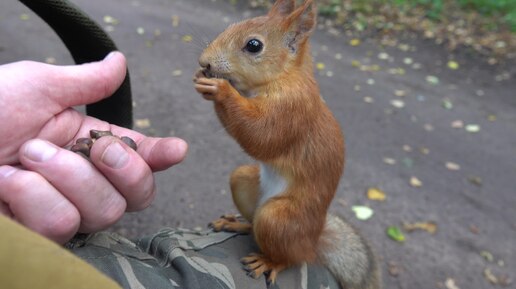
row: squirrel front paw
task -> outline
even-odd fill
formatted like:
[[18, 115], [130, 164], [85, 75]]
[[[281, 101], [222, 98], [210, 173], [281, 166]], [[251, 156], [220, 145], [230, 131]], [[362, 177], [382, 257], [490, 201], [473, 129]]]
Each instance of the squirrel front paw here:
[[214, 78], [206, 78], [200, 70], [195, 76], [194, 80], [195, 86], [196, 91], [200, 93], [205, 99], [215, 101], [221, 101], [231, 95], [231, 93], [234, 93], [234, 88], [230, 85], [228, 81], [224, 79]]

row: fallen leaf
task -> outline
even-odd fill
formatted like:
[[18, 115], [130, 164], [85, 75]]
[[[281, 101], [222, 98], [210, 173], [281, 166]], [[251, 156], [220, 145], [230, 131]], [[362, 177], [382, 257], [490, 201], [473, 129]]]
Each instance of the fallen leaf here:
[[137, 34], [142, 35], [145, 33], [145, 29], [142, 27], [137, 27], [137, 31], [136, 29]]
[[448, 61], [447, 65], [449, 69], [456, 70], [459, 68], [459, 64], [455, 61]]
[[29, 14], [24, 13], [19, 16], [20, 20], [25, 21], [30, 19], [30, 18]]
[[426, 81], [431, 84], [435, 85], [439, 84], [439, 78], [435, 76], [431, 75], [430, 75], [426, 77]]
[[56, 59], [53, 57], [47, 57], [45, 60], [46, 63], [50, 64], [54, 64], [56, 63]]
[[480, 177], [474, 176], [472, 176], [467, 179], [473, 184], [480, 187], [481, 185], [482, 187], [482, 179]]
[[369, 103], [373, 103], [374, 101], [374, 99], [373, 98], [369, 96], [366, 96], [363, 98], [364, 102]]
[[397, 99], [393, 99], [392, 101], [391, 99], [391, 105], [397, 108], [403, 108], [405, 106], [405, 102], [402, 100]]
[[119, 24], [119, 20], [109, 15], [107, 15], [103, 17], [103, 19], [104, 23], [112, 25], [116, 25]]
[[456, 120], [452, 122], [451, 125], [452, 128], [463, 128], [464, 126], [464, 122], [460, 120]]
[[490, 282], [491, 284], [495, 285], [499, 284], [499, 282], [498, 277], [493, 274], [490, 269], [491, 268], [485, 268], [483, 272], [483, 274], [486, 280]]
[[447, 289], [461, 289], [455, 284], [455, 280], [451, 278], [449, 278], [445, 281], [445, 285]]
[[434, 131], [434, 126], [430, 124], [425, 124], [424, 127], [425, 130], [428, 131]]
[[425, 155], [427, 155], [431, 152], [430, 151], [428, 148], [422, 147], [421, 146], [420, 151], [421, 153]]
[[174, 27], [178, 27], [180, 22], [180, 19], [178, 15], [173, 15], [172, 18], [172, 26]]
[[482, 256], [485, 260], [489, 262], [493, 262], [494, 261], [494, 257], [491, 252], [484, 250], [480, 252], [480, 256]]
[[370, 78], [368, 79], [367, 79], [366, 83], [369, 85], [374, 85], [375, 84], [375, 80]]
[[316, 65], [316, 68], [319, 70], [324, 70], [325, 68], [325, 64], [320, 62], [319, 61]]
[[406, 91], [404, 90], [395, 90], [395, 93], [394, 91], [395, 96], [399, 97], [403, 97], [406, 96]]
[[422, 186], [422, 182], [417, 178], [415, 177], [411, 177], [410, 181], [410, 185], [414, 187], [420, 187]]
[[172, 73], [172, 75], [178, 77], [176, 76], [181, 76], [182, 74], [182, 70], [174, 70]]
[[362, 220], [367, 220], [371, 218], [373, 216], [374, 212], [371, 208], [364, 206], [353, 206], [352, 209], [354, 211], [357, 218], [357, 219]]
[[437, 225], [433, 222], [417, 222], [415, 223], [403, 223], [403, 229], [409, 232], [411, 232], [417, 230], [423, 230], [428, 232], [434, 235], [437, 229]]
[[351, 39], [349, 43], [351, 46], [357, 46], [361, 44], [361, 43], [360, 39], [354, 38], [355, 39]]
[[469, 124], [465, 126], [466, 131], [473, 133], [476, 133], [480, 131], [480, 126], [476, 124]]
[[394, 165], [396, 164], [396, 160], [392, 158], [385, 157], [384, 159], [383, 157], [383, 162], [390, 165]]
[[405, 237], [401, 230], [398, 227], [394, 226], [389, 226], [387, 229], [387, 235], [393, 240], [399, 242], [403, 242], [405, 241]]
[[151, 123], [149, 119], [147, 118], [143, 119], [135, 119], [135, 125], [137, 128], [141, 128], [141, 129], [145, 128], [149, 128], [151, 125]]
[[368, 199], [378, 201], [384, 201], [386, 198], [386, 193], [377, 188], [369, 188], [367, 191], [367, 195]]
[[413, 59], [411, 58], [407, 58], [409, 57], [403, 59], [404, 64], [409, 65], [413, 64]]
[[457, 164], [452, 162], [446, 162], [446, 164], [445, 165], [448, 170], [456, 171], [460, 170], [460, 165]]
[[389, 55], [387, 53], [383, 52], [382, 52], [378, 54], [378, 58], [382, 60], [386, 60], [389, 59]]
[[193, 39], [194, 38], [190, 35], [185, 35], [182, 37], [182, 41], [186, 43], [188, 43], [192, 41]]
[[403, 145], [403, 147], [402, 147], [405, 152], [412, 152], [412, 150], [413, 150], [411, 146], [407, 145]]
[[443, 99], [442, 104], [442, 106], [446, 109], [452, 109], [453, 107], [453, 102], [452, 104], [451, 100], [447, 99]]

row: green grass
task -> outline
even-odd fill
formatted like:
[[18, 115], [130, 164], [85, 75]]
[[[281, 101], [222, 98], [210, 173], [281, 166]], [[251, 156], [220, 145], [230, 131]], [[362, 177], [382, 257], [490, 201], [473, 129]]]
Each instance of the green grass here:
[[[512, 32], [516, 32], [516, 0], [353, 0], [348, 8], [351, 12], [360, 13], [367, 15], [374, 14], [378, 7], [382, 7], [391, 6], [402, 11], [410, 11], [413, 9], [423, 9], [427, 17], [433, 21], [442, 21], [451, 16], [449, 11], [457, 10], [461, 10], [466, 13], [476, 13], [490, 19], [495, 20], [494, 28], [501, 28], [498, 26], [507, 26]], [[348, 1], [338, 0], [325, 0], [320, 1], [319, 10], [320, 13], [327, 16], [336, 15], [342, 10]]]

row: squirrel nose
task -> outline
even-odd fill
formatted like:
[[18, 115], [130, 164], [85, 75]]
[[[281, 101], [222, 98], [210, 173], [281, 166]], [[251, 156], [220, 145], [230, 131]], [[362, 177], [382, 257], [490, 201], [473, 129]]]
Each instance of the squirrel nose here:
[[208, 59], [202, 57], [199, 59], [199, 63], [202, 68], [206, 70], [210, 70], [211, 69], [211, 65]]

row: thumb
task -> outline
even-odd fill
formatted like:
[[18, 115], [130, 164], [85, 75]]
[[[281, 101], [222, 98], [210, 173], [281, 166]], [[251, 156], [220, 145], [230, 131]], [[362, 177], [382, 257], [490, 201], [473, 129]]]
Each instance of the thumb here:
[[56, 85], [52, 91], [52, 95], [47, 96], [51, 98], [60, 106], [64, 109], [72, 106], [90, 104], [101, 100], [112, 95], [118, 88], [124, 80], [127, 70], [125, 57], [122, 53], [114, 51], [107, 55], [102, 61], [70, 66], [52, 66], [49, 73], [47, 74], [50, 79], [48, 83], [55, 83]]

